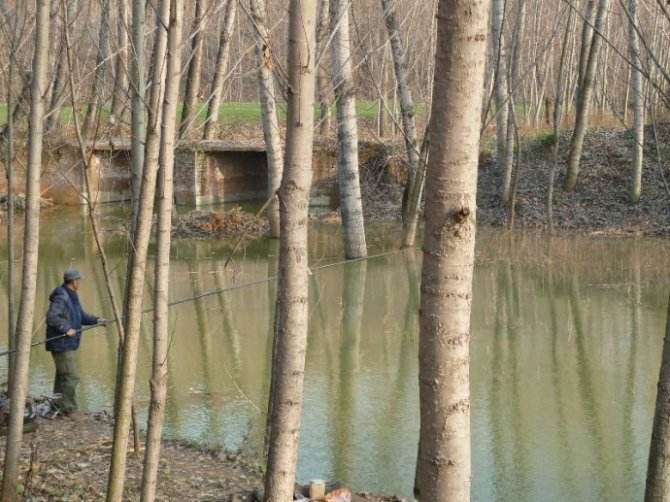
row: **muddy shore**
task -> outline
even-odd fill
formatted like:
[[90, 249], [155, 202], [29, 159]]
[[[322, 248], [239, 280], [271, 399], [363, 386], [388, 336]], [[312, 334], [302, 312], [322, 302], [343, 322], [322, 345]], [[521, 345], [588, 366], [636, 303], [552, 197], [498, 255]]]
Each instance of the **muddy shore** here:
[[[24, 501], [85, 501], [104, 500], [111, 451], [112, 421], [106, 413], [83, 414], [76, 420], [61, 417], [50, 419], [36, 418], [36, 431], [24, 435], [21, 460], [21, 487]], [[255, 465], [236, 452], [201, 449], [194, 445], [175, 441], [163, 441], [157, 500], [166, 502], [179, 500], [237, 502], [254, 500], [262, 486], [262, 473], [260, 465]], [[129, 452], [126, 488], [124, 499], [130, 501], [139, 500], [143, 451]], [[363, 493], [353, 495], [352, 502], [392, 502], [402, 500], [394, 497], [381, 497]], [[0, 452], [0, 462], [4, 461], [4, 443]]]

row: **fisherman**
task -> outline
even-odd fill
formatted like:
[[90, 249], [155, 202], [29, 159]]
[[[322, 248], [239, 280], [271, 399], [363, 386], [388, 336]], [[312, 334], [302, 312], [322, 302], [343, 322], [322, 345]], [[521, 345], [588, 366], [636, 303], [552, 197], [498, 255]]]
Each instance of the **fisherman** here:
[[63, 275], [63, 284], [55, 289], [49, 296], [50, 303], [47, 315], [46, 350], [52, 353], [56, 369], [54, 385], [54, 393], [62, 395], [57, 404], [63, 415], [75, 417], [78, 407], [76, 397], [76, 390], [79, 380], [79, 374], [75, 359], [75, 352], [79, 347], [80, 343], [82, 326], [91, 325], [105, 325], [107, 320], [88, 314], [82, 309], [77, 292], [79, 290], [82, 277], [78, 270], [68, 268]]

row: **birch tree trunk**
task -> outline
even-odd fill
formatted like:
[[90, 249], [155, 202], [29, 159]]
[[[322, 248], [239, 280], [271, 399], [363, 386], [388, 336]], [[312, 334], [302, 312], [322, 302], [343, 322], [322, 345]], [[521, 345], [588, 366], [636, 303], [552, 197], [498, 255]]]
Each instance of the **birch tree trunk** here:
[[585, 69], [577, 100], [576, 121], [570, 147], [570, 151], [564, 188], [567, 191], [572, 191], [575, 187], [579, 172], [584, 140], [588, 126], [588, 118], [599, 51], [603, 38], [597, 34], [602, 32], [610, 0], [599, 0], [594, 27], [596, 33], [592, 38], [587, 65]]
[[145, 43], [144, 39], [145, 23], [145, 0], [132, 0], [132, 80], [131, 127], [132, 131], [131, 138], [131, 175], [132, 205], [131, 226], [129, 239], [132, 243], [135, 232], [135, 228], [139, 205], [140, 190], [144, 164], [145, 117], [144, 101], [145, 75]]
[[276, 353], [272, 363], [270, 438], [265, 481], [264, 502], [281, 502], [293, 500], [303, 397], [304, 372], [308, 322], [308, 267], [307, 234], [309, 197], [311, 188], [315, 81], [315, 46], [316, 0], [291, 0], [289, 6], [288, 105], [286, 151], [286, 163], [280, 191], [280, 206], [281, 224], [279, 278], [277, 305]]
[[633, 130], [635, 140], [633, 166], [633, 174], [630, 194], [631, 202], [638, 203], [640, 199], [642, 188], [643, 153], [644, 147], [644, 101], [642, 75], [639, 69], [641, 67], [640, 54], [640, 45], [637, 31], [638, 29], [637, 0], [628, 0], [629, 20], [629, 57], [632, 64], [631, 68], [630, 85], [633, 104], [634, 115]]
[[118, 0], [117, 39], [117, 53], [115, 59], [115, 78], [110, 120], [112, 124], [123, 122], [124, 118], [124, 110], [127, 110], [126, 105], [128, 86], [128, 5], [128, 0]]
[[477, 174], [483, 86], [487, 44], [489, 2], [478, 0], [440, 0], [438, 8], [438, 34], [434, 83], [429, 164], [426, 183], [426, 227], [421, 292], [419, 359], [419, 377], [421, 426], [418, 464], [419, 500], [432, 502], [465, 501], [470, 499], [471, 471], [469, 361], [470, 321], [475, 235]]
[[491, 17], [493, 52], [496, 61], [495, 66], [494, 91], [496, 110], [496, 165], [504, 174], [512, 169], [507, 165], [506, 146], [508, 115], [508, 111], [507, 100], [508, 96], [507, 81], [507, 69], [504, 38], [503, 31], [503, 25], [505, 6], [505, 0], [492, 0], [492, 6]]
[[670, 301], [669, 301], [666, 324], [666, 331], [663, 345], [662, 356], [653, 424], [646, 482], [645, 502], [665, 502], [670, 501]]
[[11, 501], [20, 499], [17, 492], [19, 469], [19, 461], [23, 436], [24, 411], [29, 382], [30, 349], [36, 296], [39, 241], [40, 203], [40, 177], [41, 173], [45, 100], [48, 84], [49, 26], [50, 0], [36, 0], [36, 12], [35, 45], [32, 68], [30, 123], [28, 146], [28, 161], [26, 173], [26, 198], [21, 299], [16, 324], [16, 350], [15, 365], [11, 391], [10, 410], [3, 476], [2, 493], [2, 501]]
[[99, 32], [98, 47], [96, 59], [96, 65], [86, 117], [84, 121], [84, 135], [91, 136], [96, 132], [96, 126], [101, 108], [101, 96], [104, 92], [109, 53], [109, 22], [110, 0], [101, 0], [101, 12]]
[[[419, 163], [419, 154], [417, 148], [417, 138], [415, 120], [415, 109], [408, 78], [407, 57], [401, 38], [400, 25], [397, 15], [395, 5], [396, 0], [381, 0], [384, 15], [384, 19], [390, 41], [395, 75], [397, 86], [397, 92], [400, 102], [404, 139], [408, 161], [408, 181], [406, 191], [407, 195], [412, 192]], [[403, 221], [405, 222], [409, 219], [408, 208], [403, 206]]]
[[158, 194], [158, 216], [156, 242], [156, 258], [154, 292], [154, 339], [150, 402], [147, 435], [141, 490], [141, 501], [146, 502], [154, 502], [156, 495], [162, 431], [166, 399], [168, 372], [169, 324], [169, 286], [171, 229], [172, 225], [174, 156], [181, 67], [181, 37], [184, 7], [183, 0], [170, 0], [170, 20], [168, 38], [168, 53], [160, 146]]
[[235, 20], [237, 0], [227, 0], [225, 11], [224, 25], [220, 33], [219, 44], [215, 69], [215, 76], [211, 87], [210, 100], [205, 120], [204, 139], [210, 140], [214, 139], [219, 121], [219, 116], [226, 77], [231, 40], [235, 24]]
[[152, 79], [147, 137], [138, 209], [132, 246], [129, 252], [129, 274], [124, 305], [124, 325], [125, 339], [120, 367], [121, 375], [117, 385], [116, 398], [116, 413], [114, 427], [114, 437], [107, 493], [107, 502], [121, 502], [123, 495], [129, 431], [131, 421], [138, 353], [138, 349], [142, 312], [142, 304], [147, 256], [152, 224], [157, 172], [160, 151], [161, 103], [165, 79], [166, 29], [169, 22], [170, 0], [162, 0], [157, 7], [157, 26], [152, 65]]
[[[261, 115], [266, 151], [268, 170], [268, 196], [277, 192], [280, 186], [284, 162], [277, 108], [273, 71], [272, 51], [266, 21], [266, 5], [265, 0], [250, 0], [251, 13], [255, 27], [256, 47], [256, 53], [258, 61], [258, 78]], [[270, 205], [267, 213], [269, 218], [272, 237], [278, 238], [280, 234], [279, 200], [275, 195]]]
[[203, 46], [206, 34], [205, 30], [207, 23], [207, 19], [205, 13], [207, 10], [207, 0], [195, 0], [195, 13], [192, 28], [193, 35], [192, 46], [192, 56], [188, 67], [182, 116], [179, 131], [179, 137], [182, 138], [187, 134], [188, 130], [194, 126], [198, 113], [198, 96], [200, 88], [203, 56]]
[[319, 109], [319, 133], [321, 137], [327, 137], [331, 128], [331, 113], [329, 95], [329, 87], [330, 83], [326, 66], [327, 58], [323, 57], [329, 37], [330, 29], [329, 0], [322, 0], [319, 2], [317, 35], [317, 54], [320, 59], [317, 70], [317, 89]]
[[332, 51], [334, 71], [334, 87], [336, 98], [337, 122], [337, 176], [339, 191], [342, 226], [345, 254], [348, 260], [367, 256], [364, 220], [359, 175], [358, 137], [355, 90], [351, 60], [349, 18], [349, 0], [332, 0], [330, 4], [331, 14], [331, 28], [333, 32]]

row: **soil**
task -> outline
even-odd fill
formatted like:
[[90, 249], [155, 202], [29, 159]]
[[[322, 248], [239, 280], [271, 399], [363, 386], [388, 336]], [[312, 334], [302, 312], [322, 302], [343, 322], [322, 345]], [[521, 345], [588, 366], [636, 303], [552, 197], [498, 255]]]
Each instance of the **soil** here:
[[[635, 205], [630, 202], [629, 187], [631, 183], [634, 139], [629, 129], [592, 129], [587, 133], [577, 186], [573, 192], [568, 193], [562, 189], [569, 150], [570, 132], [560, 138], [558, 166], [555, 184], [553, 217], [555, 230], [563, 232], [592, 235], [651, 236], [670, 236], [670, 169], [666, 144], [670, 144], [670, 124], [657, 127], [661, 158], [659, 162], [653, 128], [647, 127], [641, 201]], [[522, 144], [520, 173], [516, 199], [514, 228], [547, 229], [546, 197], [549, 175], [553, 162], [553, 136], [538, 135]], [[399, 221], [406, 170], [404, 163], [404, 153], [401, 148], [389, 148], [385, 164], [380, 168], [361, 169], [361, 184], [365, 217], [368, 222]], [[478, 182], [478, 221], [480, 225], [497, 227], [507, 225], [510, 215], [501, 202], [502, 172], [498, 169], [491, 153], [483, 151], [480, 158]], [[319, 216], [321, 220], [339, 222], [339, 216], [336, 211]]]
[[[647, 127], [641, 201], [637, 204], [631, 204], [629, 196], [629, 187], [631, 183], [634, 139], [628, 129], [592, 129], [586, 136], [581, 167], [576, 188], [571, 194], [562, 189], [571, 135], [562, 135], [554, 198], [554, 227], [558, 230], [584, 234], [670, 236], [670, 173], [663, 155], [670, 136], [670, 125], [659, 127], [659, 143], [661, 147], [661, 159], [659, 163], [652, 127]], [[552, 165], [552, 151], [553, 137], [547, 136], [529, 141], [522, 149], [522, 159], [516, 203], [515, 228], [546, 228], [546, 195], [549, 175]], [[484, 154], [480, 161], [478, 188], [478, 220], [480, 224], [499, 226], [506, 224], [508, 215], [502, 206], [499, 195], [503, 177], [491, 155]]]
[[[25, 501], [89, 501], [104, 500], [111, 451], [112, 421], [106, 413], [81, 414], [77, 419], [59, 417], [51, 419], [37, 417], [32, 423], [37, 425], [36, 431], [24, 435], [21, 462], [21, 488]], [[259, 467], [250, 463], [240, 454], [223, 451], [203, 450], [193, 445], [172, 441], [164, 441], [162, 446], [157, 501], [189, 500], [194, 501], [253, 501], [262, 486], [262, 473]], [[130, 451], [128, 458], [126, 490], [124, 500], [132, 501], [139, 500], [143, 450], [137, 455]], [[368, 494], [355, 494], [351, 500], [357, 502], [393, 502], [401, 499], [372, 496]], [[4, 444], [0, 452], [0, 462], [4, 461]]]

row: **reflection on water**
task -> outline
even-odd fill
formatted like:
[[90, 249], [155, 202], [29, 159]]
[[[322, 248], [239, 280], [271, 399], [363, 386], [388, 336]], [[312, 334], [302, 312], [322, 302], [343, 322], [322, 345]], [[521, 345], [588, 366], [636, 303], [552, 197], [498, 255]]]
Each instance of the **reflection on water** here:
[[[473, 313], [472, 368], [473, 496], [474, 500], [632, 500], [641, 498], [665, 310], [665, 280], [669, 261], [663, 241], [547, 239], [530, 233], [510, 237], [489, 229], [479, 234]], [[404, 252], [365, 262], [315, 271], [311, 277], [310, 325], [299, 477], [340, 479], [356, 489], [411, 495], [418, 432], [417, 325], [420, 254]], [[270, 338], [276, 284], [271, 281], [177, 306], [171, 310], [170, 373], [165, 431], [168, 436], [256, 452], [262, 447], [269, 378]], [[171, 279], [172, 299], [191, 297], [206, 291], [256, 281], [276, 273], [277, 242], [251, 243], [228, 270], [222, 270], [229, 248], [221, 242], [199, 243], [182, 242], [175, 245]], [[73, 263], [84, 272], [83, 303], [89, 311], [111, 317], [95, 247], [78, 212], [45, 217], [39, 275], [39, 312], [44, 312], [47, 295], [59, 282], [62, 270]], [[114, 330], [88, 332], [78, 355], [82, 373], [81, 398], [85, 409], [111, 409], [116, 348]], [[338, 233], [329, 228], [314, 227], [311, 238], [312, 264], [338, 260], [341, 253]], [[147, 315], [142, 338], [137, 401], [145, 413], [149, 394], [151, 319]], [[49, 392], [54, 368], [43, 349], [33, 351], [31, 378], [32, 392]], [[106, 243], [115, 272], [114, 285], [121, 292], [125, 271], [122, 238], [109, 237]], [[6, 323], [6, 261], [0, 274], [0, 322]], [[0, 243], [0, 257], [7, 253]], [[383, 242], [384, 229], [376, 240]]]

